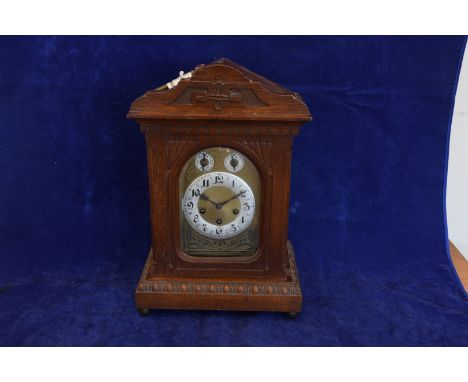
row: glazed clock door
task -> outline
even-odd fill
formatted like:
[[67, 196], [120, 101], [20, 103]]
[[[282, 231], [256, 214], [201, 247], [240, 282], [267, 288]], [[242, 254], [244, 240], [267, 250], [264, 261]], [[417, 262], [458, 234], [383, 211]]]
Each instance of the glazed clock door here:
[[182, 170], [179, 181], [180, 219], [180, 233], [181, 247], [186, 255], [196, 257], [248, 257], [256, 254], [259, 243], [259, 220], [261, 205], [261, 186], [259, 174], [255, 166], [244, 154], [226, 147], [209, 147], [195, 154], [187, 161]]

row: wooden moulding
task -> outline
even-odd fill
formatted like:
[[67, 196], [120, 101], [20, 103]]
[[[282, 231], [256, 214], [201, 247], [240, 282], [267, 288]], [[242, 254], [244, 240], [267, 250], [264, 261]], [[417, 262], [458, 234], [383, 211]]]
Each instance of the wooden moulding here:
[[223, 280], [206, 278], [180, 278], [150, 277], [149, 271], [153, 263], [152, 249], [150, 251], [143, 272], [135, 293], [136, 305], [138, 309], [179, 309], [212, 310], [269, 311], [297, 313], [301, 311], [302, 297], [297, 271], [293, 247], [288, 240], [288, 252], [291, 275], [290, 279], [286, 281], [233, 279], [227, 279]]

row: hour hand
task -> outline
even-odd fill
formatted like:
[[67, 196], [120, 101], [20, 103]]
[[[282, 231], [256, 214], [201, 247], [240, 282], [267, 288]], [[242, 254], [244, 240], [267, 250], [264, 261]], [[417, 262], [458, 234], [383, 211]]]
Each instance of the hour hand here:
[[209, 197], [204, 194], [201, 194], [199, 198], [202, 200], [208, 201], [209, 202], [216, 206], [217, 206], [217, 203], [213, 202], [210, 198], [209, 200]]

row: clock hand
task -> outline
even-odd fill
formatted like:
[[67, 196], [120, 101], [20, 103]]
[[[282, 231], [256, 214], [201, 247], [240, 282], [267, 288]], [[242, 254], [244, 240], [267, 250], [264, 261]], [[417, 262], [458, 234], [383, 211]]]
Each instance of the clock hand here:
[[221, 206], [221, 207], [231, 201], [237, 198], [245, 193], [245, 191], [241, 191], [241, 192], [236, 195], [235, 195], [229, 199], [221, 203], [218, 204]]
[[200, 162], [201, 165], [203, 170], [205, 169], [205, 168], [209, 163], [208, 158], [207, 160], [206, 155], [207, 154], [203, 153], [203, 157]]
[[209, 202], [216, 206], [217, 208], [219, 207], [217, 207], [219, 203], [217, 203], [213, 202], [210, 198], [209, 200], [209, 197], [204, 194], [201, 194], [200, 197], [201, 200], [204, 200]]
[[241, 192], [235, 195], [229, 199], [221, 203], [216, 203], [212, 201], [209, 197], [204, 194], [201, 194], [199, 199], [207, 201], [213, 204], [217, 209], [221, 209], [224, 205], [233, 200], [237, 198], [245, 193], [245, 191], [241, 191]]

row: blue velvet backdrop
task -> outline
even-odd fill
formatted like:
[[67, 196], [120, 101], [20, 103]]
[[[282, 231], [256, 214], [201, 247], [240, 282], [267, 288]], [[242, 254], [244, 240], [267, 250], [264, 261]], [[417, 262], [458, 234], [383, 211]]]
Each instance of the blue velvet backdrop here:
[[[0, 48], [0, 287], [12, 287], [0, 293], [0, 345], [468, 345], [468, 304], [448, 261], [443, 200], [448, 132], [459, 67], [466, 38], [462, 37], [1, 37]], [[303, 313], [294, 322], [274, 313], [160, 311], [141, 319], [133, 305], [133, 291], [150, 246], [147, 182], [144, 139], [134, 122], [126, 120], [126, 112], [136, 96], [175, 77], [179, 72], [224, 56], [302, 94], [315, 119], [303, 128], [294, 146], [289, 235], [295, 246], [304, 297]]]

